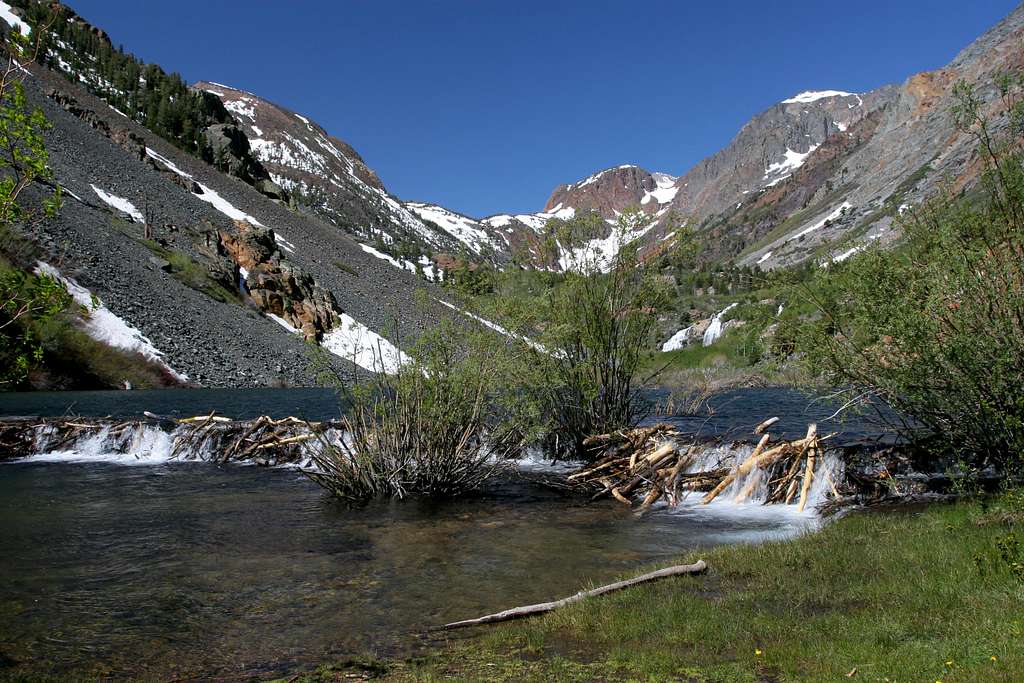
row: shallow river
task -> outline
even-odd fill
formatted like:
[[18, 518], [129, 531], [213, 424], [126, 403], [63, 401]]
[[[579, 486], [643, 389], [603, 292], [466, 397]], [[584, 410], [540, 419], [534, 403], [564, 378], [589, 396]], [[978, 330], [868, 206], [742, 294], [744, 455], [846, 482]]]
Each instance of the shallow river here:
[[[431, 643], [423, 631], [444, 622], [566, 595], [653, 562], [673, 560], [695, 548], [790, 535], [815, 525], [814, 517], [785, 507], [723, 504], [656, 511], [639, 520], [614, 501], [589, 504], [515, 477], [473, 498], [439, 504], [410, 501], [377, 504], [354, 511], [339, 505], [296, 470], [174, 462], [131, 466], [106, 463], [36, 462], [29, 460], [0, 465], [0, 674], [31, 673], [160, 678], [267, 676], [358, 653], [408, 654]], [[201, 413], [213, 408], [198, 391], [176, 408], [164, 393], [158, 406], [141, 393], [97, 396], [94, 410], [78, 395], [76, 412], [128, 414], [147, 409], [163, 413]], [[309, 397], [273, 395], [273, 402], [254, 394], [229, 406], [215, 406], [241, 418], [264, 412], [324, 417], [337, 406], [326, 399], [314, 410]], [[747, 428], [767, 413], [736, 409], [737, 398], [702, 427], [714, 431]], [[22, 411], [0, 403], [0, 413], [45, 414], [41, 401]], [[803, 432], [809, 418], [803, 400], [790, 428]], [[862, 435], [864, 428], [847, 426], [852, 436]], [[759, 404], [771, 397], [757, 396], [746, 399]]]

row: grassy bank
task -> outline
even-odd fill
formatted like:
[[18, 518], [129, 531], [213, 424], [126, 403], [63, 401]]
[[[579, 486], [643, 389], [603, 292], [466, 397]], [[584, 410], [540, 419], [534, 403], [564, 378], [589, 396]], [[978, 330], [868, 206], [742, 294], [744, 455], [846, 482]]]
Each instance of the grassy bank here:
[[579, 604], [533, 620], [482, 628], [476, 637], [454, 641], [424, 660], [396, 663], [369, 660], [324, 668], [296, 680], [312, 681], [375, 678], [404, 681], [466, 680], [805, 681], [848, 680], [876, 681], [1020, 681], [1024, 675], [1024, 577], [1014, 575], [1011, 562], [1023, 559], [1007, 540], [1020, 525], [1022, 506], [1004, 498], [993, 507], [970, 503], [934, 506], [921, 510], [850, 515], [815, 534], [787, 542], [720, 548], [679, 559], [705, 558], [711, 568], [706, 576], [672, 579]]

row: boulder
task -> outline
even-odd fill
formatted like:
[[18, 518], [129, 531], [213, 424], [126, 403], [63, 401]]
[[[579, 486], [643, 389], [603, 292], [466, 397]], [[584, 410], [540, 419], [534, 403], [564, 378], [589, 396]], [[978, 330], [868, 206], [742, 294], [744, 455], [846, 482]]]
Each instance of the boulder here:
[[243, 130], [236, 125], [231, 123], [212, 125], [206, 129], [204, 134], [213, 156], [214, 165], [223, 172], [236, 177], [249, 184], [262, 194], [272, 199], [287, 203], [290, 195], [279, 185], [269, 178], [269, 174], [260, 161], [253, 155], [249, 139]]
[[144, 139], [134, 133], [124, 129], [114, 129], [110, 135], [111, 140], [130, 153], [140, 161], [144, 161], [148, 158], [146, 150], [146, 143]]
[[258, 227], [242, 221], [235, 221], [236, 231], [234, 232], [224, 230], [220, 231], [220, 243], [235, 263], [251, 272], [255, 270], [258, 265], [269, 262], [277, 250], [275, 238], [273, 231], [265, 228]]
[[233, 124], [219, 124], [208, 127], [205, 131], [206, 140], [212, 151], [215, 166], [221, 171], [237, 177], [250, 184], [256, 181], [253, 175], [255, 160], [252, 156], [249, 140], [243, 131], [237, 126]]
[[286, 203], [289, 201], [289, 193], [279, 185], [268, 178], [264, 178], [255, 182], [253, 186], [256, 190], [265, 196], [274, 200]]
[[149, 263], [159, 270], [170, 273], [172, 269], [170, 263], [164, 259], [160, 258], [156, 256], [152, 256], [148, 258]]

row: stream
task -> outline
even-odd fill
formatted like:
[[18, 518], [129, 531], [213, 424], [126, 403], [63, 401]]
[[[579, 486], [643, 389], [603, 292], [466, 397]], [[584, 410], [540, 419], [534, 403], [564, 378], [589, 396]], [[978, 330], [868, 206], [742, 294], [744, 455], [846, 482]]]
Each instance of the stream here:
[[[693, 549], [787, 537], [817, 526], [813, 513], [797, 514], [793, 506], [717, 503], [656, 509], [640, 520], [612, 499], [591, 504], [513, 474], [474, 496], [450, 502], [388, 501], [353, 510], [342, 506], [294, 469], [155, 460], [107, 462], [97, 453], [80, 458], [31, 457], [0, 465], [0, 677], [11, 674], [166, 679], [204, 677], [239, 678], [272, 676], [363, 653], [403, 656], [437, 644], [424, 632], [432, 626], [513, 606], [557, 598], [657, 562], [670, 562]], [[144, 409], [163, 414], [197, 414], [216, 408], [235, 417], [299, 414], [311, 419], [337, 416], [337, 399], [320, 390], [262, 390], [232, 393], [233, 404], [215, 392], [85, 392], [75, 395], [21, 395], [30, 401], [14, 404], [11, 394], [0, 396], [0, 414], [63, 414], [71, 402], [80, 415], [134, 415]], [[719, 434], [746, 429], [770, 413], [788, 415], [784, 430], [803, 433], [809, 420], [827, 416], [834, 408], [811, 405], [795, 391], [748, 390], [723, 399], [716, 415], [686, 426]], [[855, 422], [841, 426], [851, 440], [870, 436], [871, 427]]]

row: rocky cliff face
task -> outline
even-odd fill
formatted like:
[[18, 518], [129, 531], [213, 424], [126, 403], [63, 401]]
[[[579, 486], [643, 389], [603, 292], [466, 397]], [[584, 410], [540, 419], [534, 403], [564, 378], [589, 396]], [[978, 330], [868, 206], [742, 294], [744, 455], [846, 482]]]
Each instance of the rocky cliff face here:
[[[911, 76], [902, 84], [870, 93], [880, 103], [866, 121], [843, 132], [848, 140], [831, 139], [805, 161], [813, 173], [781, 182], [777, 197], [758, 192], [748, 202], [759, 203], [777, 216], [765, 226], [768, 232], [749, 230], [752, 214], [745, 201], [736, 214], [720, 213], [718, 231], [744, 247], [737, 255], [738, 262], [768, 268], [782, 266], [808, 259], [823, 261], [841, 260], [872, 243], [890, 243], [899, 238], [896, 217], [936, 192], [948, 178], [963, 187], [977, 179], [976, 144], [970, 135], [957, 130], [952, 113], [954, 84], [961, 80], [974, 85], [992, 119], [998, 122], [1001, 107], [995, 83], [999, 74], [1020, 69], [1024, 62], [1024, 9], [1023, 5], [961, 52], [947, 67]], [[798, 209], [790, 197], [799, 193], [805, 197]]]
[[647, 213], [662, 215], [678, 193], [676, 185], [677, 178], [664, 173], [652, 173], [634, 165], [625, 165], [602, 171], [576, 183], [560, 186], [554, 190], [545, 207], [544, 212], [556, 212], [564, 208], [571, 208], [576, 212], [594, 211], [609, 219], [631, 207], [639, 207]]
[[266, 168], [275, 182], [296, 195], [296, 201], [317, 215], [353, 234], [369, 240], [380, 232], [393, 237], [420, 236], [426, 231], [421, 222], [399, 202], [389, 195], [378, 177], [351, 146], [330, 135], [321, 127], [305, 117], [250, 93], [217, 83], [199, 82], [193, 88], [216, 95], [236, 119], [255, 155]]
[[301, 332], [306, 341], [314, 343], [322, 341], [324, 335], [340, 323], [340, 312], [332, 294], [321, 287], [311, 275], [294, 266], [282, 255], [274, 233], [268, 229], [256, 227], [245, 221], [235, 221], [235, 230], [223, 230], [219, 232], [220, 245], [239, 268], [239, 285], [261, 311], [277, 317]]
[[798, 170], [826, 140], [847, 130], [873, 111], [886, 105], [893, 96], [892, 88], [883, 88], [875, 92], [862, 95], [833, 90], [801, 93], [779, 103], [751, 119], [725, 148], [697, 164], [677, 181], [678, 193], [672, 203], [673, 208], [701, 218], [727, 210], [750, 193], [756, 193], [784, 182]]

